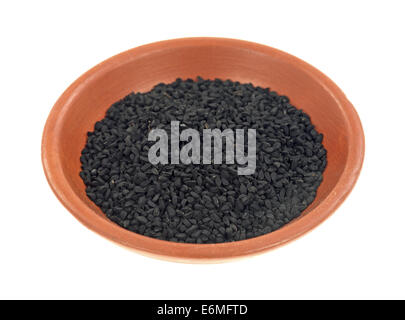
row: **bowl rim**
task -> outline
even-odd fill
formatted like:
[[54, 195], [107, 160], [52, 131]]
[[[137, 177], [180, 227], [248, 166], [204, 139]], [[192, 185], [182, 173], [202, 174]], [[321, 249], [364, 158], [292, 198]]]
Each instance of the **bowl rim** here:
[[[49, 185], [57, 197], [73, 216], [90, 229], [110, 240], [143, 254], [159, 258], [184, 262], [215, 262], [252, 255], [275, 248], [299, 237], [316, 227], [327, 218], [341, 205], [353, 188], [359, 176], [363, 163], [365, 148], [365, 138], [359, 117], [353, 106], [338, 86], [319, 70], [298, 58], [290, 54], [268, 46], [248, 41], [235, 39], [207, 37], [194, 37], [166, 40], [143, 45], [120, 53], [100, 63], [83, 74], [69, 86], [55, 103], [48, 117], [43, 131], [41, 151], [43, 168]], [[348, 126], [348, 154], [345, 168], [335, 186], [330, 192], [327, 197], [307, 214], [275, 231], [258, 237], [240, 241], [215, 244], [187, 244], [155, 239], [131, 232], [100, 216], [76, 195], [70, 185], [62, 167], [61, 159], [63, 155], [59, 150], [58, 140], [60, 135], [64, 116], [68, 109], [73, 97], [80, 93], [81, 88], [94, 78], [102, 76], [119, 65], [145, 54], [158, 50], [199, 45], [208, 45], [237, 47], [255, 51], [267, 55], [272, 55], [285, 62], [294, 64], [327, 89], [337, 102]]]

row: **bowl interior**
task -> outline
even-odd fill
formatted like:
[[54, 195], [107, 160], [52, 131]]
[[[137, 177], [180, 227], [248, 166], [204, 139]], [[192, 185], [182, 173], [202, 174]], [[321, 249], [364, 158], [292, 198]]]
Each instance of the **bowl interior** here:
[[128, 51], [110, 59], [84, 75], [67, 91], [53, 127], [55, 144], [54, 155], [60, 164], [60, 169], [69, 187], [82, 202], [96, 214], [112, 224], [95, 204], [86, 197], [84, 184], [79, 176], [81, 151], [85, 144], [87, 132], [92, 130], [96, 121], [102, 119], [111, 104], [133, 91], [147, 91], [159, 82], [170, 82], [178, 78], [195, 78], [199, 76], [210, 79], [218, 78], [251, 83], [257, 86], [267, 87], [289, 97], [293, 105], [309, 114], [313, 123], [318, 131], [324, 134], [324, 145], [327, 150], [328, 164], [324, 174], [324, 179], [318, 190], [316, 199], [301, 216], [289, 223], [294, 224], [314, 209], [329, 195], [336, 185], [347, 163], [349, 146], [348, 119], [342, 107], [328, 86], [302, 67], [303, 62], [282, 52], [264, 46], [236, 45], [234, 41], [199, 40], [201, 41], [178, 41], [175, 45], [169, 44], [150, 45], [145, 48], [138, 48]]

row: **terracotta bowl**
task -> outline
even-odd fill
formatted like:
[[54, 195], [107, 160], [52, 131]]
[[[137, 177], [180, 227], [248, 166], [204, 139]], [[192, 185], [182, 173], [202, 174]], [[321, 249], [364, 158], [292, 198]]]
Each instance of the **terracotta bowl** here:
[[[79, 78], [65, 91], [53, 107], [44, 129], [42, 145], [42, 160], [47, 179], [55, 194], [67, 209], [88, 228], [113, 241], [147, 255], [185, 262], [216, 262], [256, 254], [277, 247], [302, 235], [317, 226], [335, 211], [352, 189], [360, 173], [364, 154], [364, 137], [360, 120], [353, 107], [340, 89], [320, 71], [295, 57], [267, 46], [239, 40], [215, 38], [187, 38], [159, 42], [135, 48], [115, 56], [94, 67]], [[102, 119], [111, 104], [133, 91], [149, 91], [156, 83], [173, 81], [177, 78], [195, 78], [199, 76], [211, 79], [215, 78], [228, 79], [270, 88], [289, 97], [294, 105], [309, 114], [318, 131], [324, 133], [324, 145], [328, 152], [328, 163], [321, 186], [314, 201], [301, 216], [274, 232], [255, 238], [230, 243], [214, 244], [182, 244], [149, 238], [129, 231], [108, 220], [98, 207], [86, 197], [84, 184], [79, 176], [81, 151], [85, 144], [87, 132], [92, 130], [96, 121]]]

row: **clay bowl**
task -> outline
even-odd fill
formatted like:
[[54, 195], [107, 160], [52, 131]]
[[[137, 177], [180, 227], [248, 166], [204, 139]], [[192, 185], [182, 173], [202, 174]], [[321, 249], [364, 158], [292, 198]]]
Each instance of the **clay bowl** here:
[[[91, 69], [74, 82], [62, 95], [53, 107], [44, 129], [42, 145], [42, 160], [47, 179], [55, 194], [67, 209], [87, 227], [109, 239], [146, 255], [185, 262], [216, 262], [256, 254], [277, 247], [302, 235], [317, 226], [334, 212], [353, 188], [361, 169], [364, 153], [364, 137], [360, 121], [353, 107], [340, 89], [329, 79], [315, 68], [291, 55], [263, 45], [239, 40], [215, 38], [188, 38], [164, 41], [138, 47], [114, 56]], [[324, 144], [328, 152], [328, 164], [324, 174], [324, 179], [313, 202], [302, 215], [275, 232], [255, 238], [237, 242], [217, 244], [182, 244], [154, 239], [133, 233], [108, 220], [97, 206], [86, 197], [84, 184], [79, 176], [81, 151], [85, 144], [87, 131], [93, 130], [94, 123], [102, 118], [111, 104], [133, 91], [149, 91], [156, 83], [173, 81], [177, 78], [195, 78], [199, 76], [210, 79], [218, 78], [251, 83], [258, 86], [267, 87], [290, 97], [292, 104], [309, 114], [318, 131], [324, 133]]]

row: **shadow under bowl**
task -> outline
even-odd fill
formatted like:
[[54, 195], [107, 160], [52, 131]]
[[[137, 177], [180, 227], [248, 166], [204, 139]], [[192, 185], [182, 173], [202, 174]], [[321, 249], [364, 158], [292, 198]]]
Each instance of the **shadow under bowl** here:
[[[353, 107], [340, 89], [328, 78], [315, 68], [295, 57], [267, 46], [239, 40], [218, 38], [186, 38], [159, 42], [135, 48], [115, 56], [94, 67], [79, 78], [63, 93], [54, 106], [49, 116], [44, 130], [42, 144], [42, 162], [48, 181], [55, 194], [67, 209], [88, 228], [111, 240], [144, 254], [160, 258], [186, 262], [217, 262], [252, 255], [274, 248], [298, 237], [317, 226], [335, 211], [352, 189], [360, 173], [364, 155], [364, 136], [359, 118]], [[154, 239], [131, 232], [110, 221], [85, 193], [85, 186], [79, 175], [81, 169], [80, 156], [87, 138], [86, 133], [93, 130], [95, 122], [103, 118], [107, 109], [115, 102], [133, 91], [146, 92], [159, 82], [169, 83], [178, 78], [195, 78], [199, 76], [209, 79], [220, 78], [246, 83], [250, 82], [256, 86], [267, 87], [289, 97], [293, 105], [309, 114], [318, 132], [324, 133], [324, 145], [328, 152], [328, 163], [314, 202], [298, 217], [278, 230], [262, 236], [241, 241], [216, 244], [185, 244]]]

